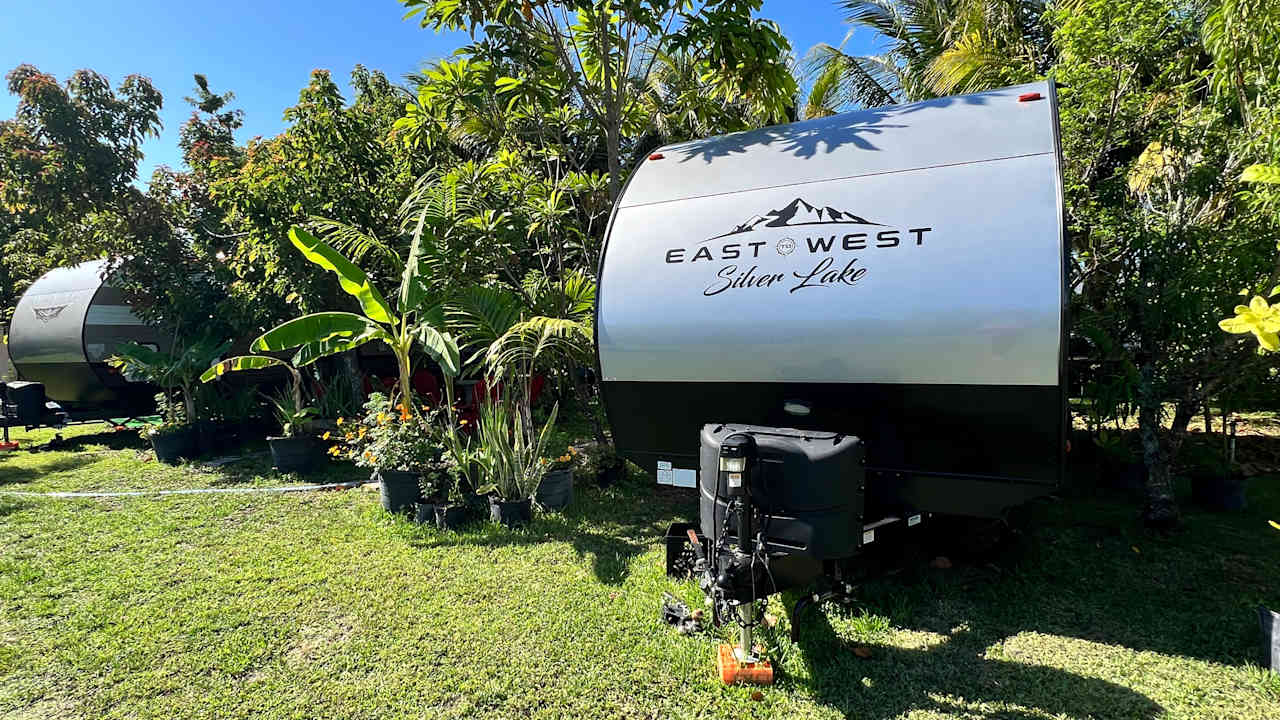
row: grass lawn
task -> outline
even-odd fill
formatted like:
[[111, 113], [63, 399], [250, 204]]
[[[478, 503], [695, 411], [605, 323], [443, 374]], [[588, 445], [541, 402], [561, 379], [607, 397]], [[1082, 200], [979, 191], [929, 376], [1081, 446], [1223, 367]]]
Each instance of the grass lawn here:
[[[953, 569], [909, 571], [863, 586], [861, 609], [833, 607], [806, 617], [798, 645], [787, 640], [789, 595], [772, 604], [781, 621], [764, 635], [781, 677], [755, 701], [750, 689], [721, 687], [713, 672], [714, 634], [682, 638], [657, 621], [663, 591], [700, 603], [696, 586], [664, 577], [661, 535], [668, 523], [697, 513], [692, 493], [658, 489], [639, 473], [611, 489], [579, 488], [576, 504], [519, 532], [484, 526], [463, 534], [441, 533], [386, 516], [368, 491], [71, 499], [0, 495], [0, 718], [582, 717], [587, 718], [1280, 718], [1280, 676], [1258, 669], [1257, 603], [1280, 606], [1280, 536], [1265, 520], [1280, 517], [1280, 477], [1252, 481], [1249, 512], [1232, 516], [1188, 513], [1186, 529], [1169, 538], [1148, 535], [1135, 526], [1133, 506], [1114, 496], [1076, 489], [1035, 508], [1024, 539], [989, 562], [957, 561]], [[167, 468], [148, 461], [135, 435], [102, 433], [100, 425], [75, 431], [68, 450], [0, 455], [0, 491], [233, 487], [297, 482], [269, 474], [263, 458], [221, 469]], [[357, 479], [357, 470], [336, 465], [317, 481]], [[857, 644], [872, 648], [868, 659], [851, 652]]]

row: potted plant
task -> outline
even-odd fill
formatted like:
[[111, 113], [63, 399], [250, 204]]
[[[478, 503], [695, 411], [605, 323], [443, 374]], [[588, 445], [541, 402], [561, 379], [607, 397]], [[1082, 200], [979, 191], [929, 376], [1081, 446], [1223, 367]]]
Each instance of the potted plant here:
[[[1260, 605], [1258, 609], [1260, 623], [1263, 636], [1263, 666], [1280, 673], [1280, 613]], [[1269, 526], [1280, 532], [1280, 523], [1270, 519]]]
[[[129, 380], [150, 382], [164, 391], [164, 399], [160, 406], [163, 422], [144, 431], [144, 437], [150, 439], [158, 457], [162, 462], [172, 463], [183, 457], [195, 457], [197, 450], [197, 437], [194, 426], [198, 419], [195, 387], [201, 371], [230, 345], [205, 337], [188, 344], [183, 344], [177, 340], [167, 352], [133, 342], [123, 344], [107, 362]], [[180, 404], [172, 400], [175, 394], [181, 398]]]
[[564, 509], [572, 502], [573, 497], [574, 465], [578, 451], [570, 446], [563, 455], [546, 459], [546, 472], [537, 488], [535, 499], [540, 507], [547, 510], [556, 511]]
[[281, 427], [281, 436], [267, 437], [273, 460], [273, 466], [283, 472], [303, 472], [311, 468], [316, 458], [316, 449], [313, 439], [307, 432], [310, 420], [318, 411], [304, 402], [302, 391], [302, 377], [300, 371], [291, 363], [269, 356], [248, 355], [234, 357], [215, 363], [200, 375], [201, 382], [206, 383], [219, 378], [230, 372], [257, 370], [274, 367], [284, 368], [290, 373], [289, 389], [267, 397], [273, 407], [273, 411]]
[[593, 442], [583, 446], [578, 455], [580, 459], [580, 467], [584, 477], [594, 479], [599, 487], [607, 487], [620, 481], [625, 477], [626, 471], [625, 461], [618, 456], [612, 444], [605, 442]]
[[424, 492], [433, 492], [438, 499], [432, 504], [433, 514], [432, 520], [440, 530], [458, 530], [473, 518], [474, 505], [468, 501], [468, 495], [475, 496], [462, 480], [463, 474], [450, 455], [444, 453], [439, 462], [432, 465], [423, 476]]
[[1245, 491], [1246, 481], [1244, 474], [1236, 463], [1230, 462], [1223, 454], [1205, 446], [1197, 445], [1186, 448], [1187, 464], [1186, 469], [1190, 482], [1192, 501], [1198, 505], [1207, 509], [1219, 511], [1242, 511], [1246, 505]]
[[310, 420], [318, 412], [314, 407], [302, 406], [300, 395], [290, 392], [280, 392], [267, 397], [272, 405], [275, 416], [281, 427], [281, 435], [267, 437], [273, 461], [273, 466], [282, 472], [305, 472], [313, 466], [316, 459], [316, 446], [313, 436], [307, 432]]
[[371, 479], [380, 484], [382, 506], [389, 512], [407, 514], [415, 510], [418, 503], [424, 501], [423, 478], [425, 472], [438, 467], [442, 456], [442, 449], [431, 426], [434, 414], [428, 411], [414, 413], [405, 403], [394, 403], [383, 393], [374, 393], [366, 403], [364, 416], [351, 422], [342, 417], [338, 419], [341, 444], [329, 448], [330, 455], [338, 456], [344, 453], [358, 465], [371, 470]]
[[162, 420], [158, 423], [147, 424], [140, 431], [140, 436], [150, 442], [157, 460], [167, 464], [176, 464], [184, 459], [190, 459], [198, 456], [198, 443], [195, 428], [186, 419], [184, 405], [173, 402], [169, 395], [162, 393], [156, 396], [157, 409]]
[[534, 426], [526, 407], [508, 399], [482, 403], [478, 433], [479, 450], [477, 455], [488, 482], [476, 491], [490, 497], [490, 519], [509, 527], [527, 524], [532, 518], [532, 496], [541, 482], [548, 468], [548, 462], [542, 454], [555, 421], [558, 405], [553, 407], [548, 419], [540, 431]]
[[1099, 476], [1105, 486], [1132, 492], [1139, 492], [1145, 487], [1147, 470], [1144, 464], [1129, 447], [1123, 434], [1118, 431], [1110, 431], [1104, 428], [1100, 430], [1095, 441], [1098, 447], [1099, 463]]

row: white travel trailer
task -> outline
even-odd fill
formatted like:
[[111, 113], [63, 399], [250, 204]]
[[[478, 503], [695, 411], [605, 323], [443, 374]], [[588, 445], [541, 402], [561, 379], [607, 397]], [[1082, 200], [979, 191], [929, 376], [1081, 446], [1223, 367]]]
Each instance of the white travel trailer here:
[[[700, 485], [701, 529], [721, 599], [743, 600], [744, 557], [770, 556], [776, 588], [839, 574], [837, 567], [894, 528], [918, 525], [932, 513], [989, 517], [1057, 487], [1066, 443], [1065, 376], [1065, 248], [1055, 86], [1042, 82], [988, 92], [860, 111], [664, 147], [638, 166], [615, 205], [601, 262], [596, 328], [603, 397], [619, 451], [668, 483]], [[755, 469], [743, 492], [724, 484], [724, 442], [734, 435], [751, 437]], [[735, 549], [734, 523], [744, 518], [769, 532]], [[858, 457], [853, 464], [828, 457], [833, 443]]]

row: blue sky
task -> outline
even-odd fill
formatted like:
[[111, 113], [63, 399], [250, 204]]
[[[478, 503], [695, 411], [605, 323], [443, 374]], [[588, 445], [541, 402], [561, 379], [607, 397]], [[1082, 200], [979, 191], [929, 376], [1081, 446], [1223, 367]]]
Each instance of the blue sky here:
[[[128, 74], [146, 74], [164, 95], [162, 135], [145, 143], [140, 178], [145, 182], [157, 164], [179, 165], [176, 133], [191, 111], [182, 98], [193, 91], [193, 73], [205, 73], [216, 92], [235, 91], [236, 105], [245, 111], [245, 125], [237, 139], [273, 135], [283, 130], [282, 110], [294, 104], [312, 69], [327, 68], [344, 87], [351, 68], [357, 63], [386, 72], [393, 80], [451, 52], [466, 41], [464, 35], [442, 35], [418, 28], [415, 21], [403, 21], [403, 8], [394, 0], [217, 0], [201, 4], [154, 0], [101, 0], [95, 4], [69, 0], [5, 1], [0, 16], [0, 73], [27, 62], [63, 80], [76, 69], [89, 68], [105, 74], [115, 86]], [[762, 15], [778, 22], [800, 56], [817, 42], [840, 43], [847, 29], [833, 0], [765, 0]], [[0, 94], [0, 118], [12, 118], [17, 100], [4, 89]], [[849, 49], [864, 53], [874, 39], [865, 31], [853, 39]]]

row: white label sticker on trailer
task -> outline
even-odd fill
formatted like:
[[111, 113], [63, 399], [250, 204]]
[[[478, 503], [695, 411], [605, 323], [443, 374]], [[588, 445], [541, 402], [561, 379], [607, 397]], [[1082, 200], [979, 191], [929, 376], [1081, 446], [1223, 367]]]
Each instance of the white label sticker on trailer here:
[[917, 514], [909, 517], [907, 523], [908, 527], [913, 527], [921, 522], [921, 516]]
[[674, 469], [674, 483], [675, 487], [694, 488], [697, 486], [697, 471], [690, 469]]
[[671, 462], [667, 461], [658, 461], [656, 476], [658, 485], [674, 485], [674, 475]]
[[875, 538], [875, 530], [868, 530], [863, 532], [863, 544], [869, 544], [873, 542]]

